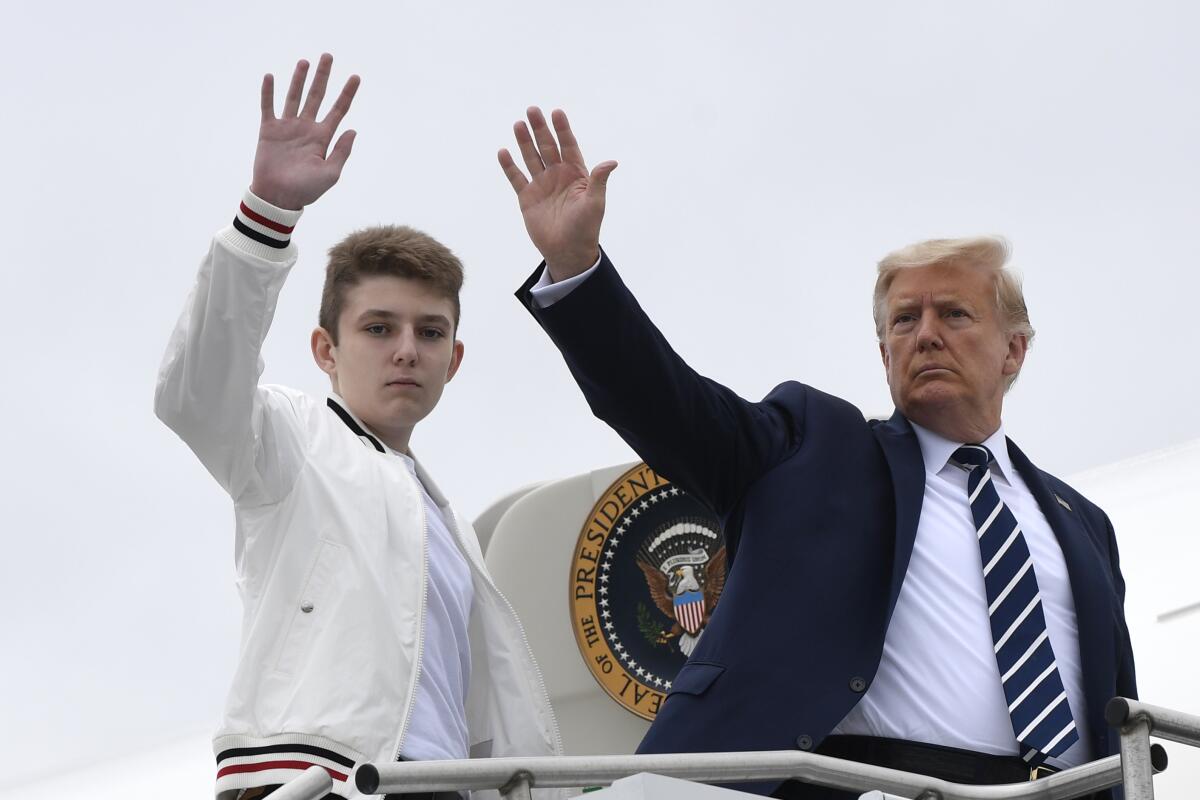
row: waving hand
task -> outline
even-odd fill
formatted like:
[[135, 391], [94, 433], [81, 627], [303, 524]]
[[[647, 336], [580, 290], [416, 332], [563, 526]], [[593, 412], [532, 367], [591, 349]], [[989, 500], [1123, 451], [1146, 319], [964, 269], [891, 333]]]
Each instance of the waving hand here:
[[599, 233], [604, 212], [606, 186], [609, 175], [618, 166], [615, 161], [603, 161], [589, 172], [564, 111], [553, 110], [551, 117], [555, 130], [551, 132], [540, 109], [531, 106], [527, 111], [528, 123], [521, 121], [514, 125], [516, 140], [529, 176], [520, 169], [507, 149], [501, 149], [498, 154], [500, 165], [517, 195], [527, 231], [533, 243], [546, 261], [552, 280], [559, 281], [586, 271], [599, 256]]
[[337, 182], [353, 145], [356, 131], [346, 130], [329, 150], [330, 144], [339, 125], [349, 109], [360, 82], [358, 75], [351, 75], [324, 120], [316, 120], [328, 84], [333, 60], [329, 54], [322, 54], [306, 99], [302, 96], [310, 63], [302, 60], [296, 64], [280, 116], [276, 117], [274, 111], [274, 77], [268, 73], [263, 80], [261, 94], [261, 123], [250, 191], [268, 202], [285, 209], [300, 209], [316, 200]]

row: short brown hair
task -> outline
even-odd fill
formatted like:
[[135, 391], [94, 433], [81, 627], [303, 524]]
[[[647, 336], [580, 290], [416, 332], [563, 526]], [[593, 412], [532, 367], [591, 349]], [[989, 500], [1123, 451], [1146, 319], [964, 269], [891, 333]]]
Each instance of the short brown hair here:
[[319, 325], [327, 331], [336, 346], [338, 338], [337, 324], [344, 305], [346, 291], [359, 283], [364, 276], [388, 275], [427, 282], [434, 291], [452, 301], [454, 324], [457, 329], [461, 313], [459, 296], [463, 281], [463, 267], [461, 261], [446, 247], [432, 237], [411, 227], [399, 225], [379, 225], [356, 230], [330, 249], [319, 315]]

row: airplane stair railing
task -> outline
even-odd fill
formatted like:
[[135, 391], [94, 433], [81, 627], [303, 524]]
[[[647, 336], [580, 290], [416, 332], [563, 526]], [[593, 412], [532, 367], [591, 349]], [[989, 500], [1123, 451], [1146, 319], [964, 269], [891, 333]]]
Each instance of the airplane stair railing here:
[[1152, 736], [1200, 748], [1200, 717], [1166, 708], [1118, 697], [1109, 702], [1105, 716], [1109, 725], [1119, 729], [1121, 736], [1121, 759], [1125, 800], [1154, 800], [1154, 791], [1152, 779], [1154, 754], [1148, 738]]
[[[605, 785], [634, 774], [646, 772], [703, 783], [733, 783], [749, 781], [794, 779], [863, 794], [864, 798], [900, 797], [927, 800], [1069, 800], [1121, 784], [1122, 776], [1119, 754], [1056, 773], [1035, 782], [987, 786], [972, 786], [944, 781], [917, 774], [799, 751], [766, 751], [722, 753], [479, 759], [454, 761], [407, 762], [360, 766], [356, 772], [356, 785], [363, 794], [498, 789], [507, 800], [531, 800], [531, 788], [563, 788]], [[1155, 764], [1165, 766], [1165, 753], [1155, 744]]]
[[318, 766], [310, 766], [304, 773], [285, 784], [270, 794], [271, 800], [322, 800], [332, 789], [332, 778], [325, 768]]
[[[365, 794], [455, 791], [497, 789], [508, 800], [532, 800], [531, 788], [564, 788], [602, 786], [638, 773], [652, 773], [700, 783], [718, 784], [791, 779], [861, 794], [861, 800], [1069, 800], [1121, 785], [1127, 800], [1154, 800], [1153, 775], [1166, 768], [1166, 754], [1161, 745], [1149, 743], [1152, 736], [1200, 748], [1200, 717], [1123, 698], [1114, 698], [1105, 710], [1108, 723], [1120, 731], [1122, 752], [1029, 782], [984, 786], [959, 784], [913, 773], [799, 751], [503, 758], [363, 764], [354, 772], [357, 789]], [[319, 800], [332, 788], [329, 774], [315, 766], [271, 795], [273, 800]]]

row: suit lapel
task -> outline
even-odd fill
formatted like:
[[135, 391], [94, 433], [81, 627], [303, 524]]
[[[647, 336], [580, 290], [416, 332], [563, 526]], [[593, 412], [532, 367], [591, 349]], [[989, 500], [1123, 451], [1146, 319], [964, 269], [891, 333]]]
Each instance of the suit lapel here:
[[891, 585], [886, 619], [889, 621], [906, 574], [914, 543], [923, 502], [925, 487], [925, 470], [919, 444], [911, 426], [897, 410], [889, 420], [874, 427], [876, 437], [882, 448], [891, 474], [895, 497], [896, 528]]
[[1112, 613], [1113, 588], [1104, 578], [1106, 570], [1091, 542], [1090, 535], [1077, 510], [1067, 508], [1046, 482], [1041, 473], [1012, 441], [1008, 440], [1009, 456], [1033, 495], [1051, 527], [1063, 553], [1071, 583], [1077, 622], [1081, 666], [1090, 732], [1099, 750], [1097, 755], [1105, 755], [1108, 728], [1102, 713], [1115, 684], [1115, 642]]

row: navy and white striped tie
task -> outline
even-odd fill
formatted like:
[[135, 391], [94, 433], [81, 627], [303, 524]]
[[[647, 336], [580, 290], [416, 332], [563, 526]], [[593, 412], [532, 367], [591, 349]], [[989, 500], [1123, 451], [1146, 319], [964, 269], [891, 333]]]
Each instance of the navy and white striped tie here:
[[1001, 500], [990, 476], [991, 452], [983, 445], [966, 445], [955, 451], [953, 459], [969, 470], [968, 485], [969, 504], [978, 534], [994, 648], [1013, 729], [1023, 758], [1034, 766], [1063, 753], [1079, 738], [1048, 634], [1032, 558], [1018, 522]]

